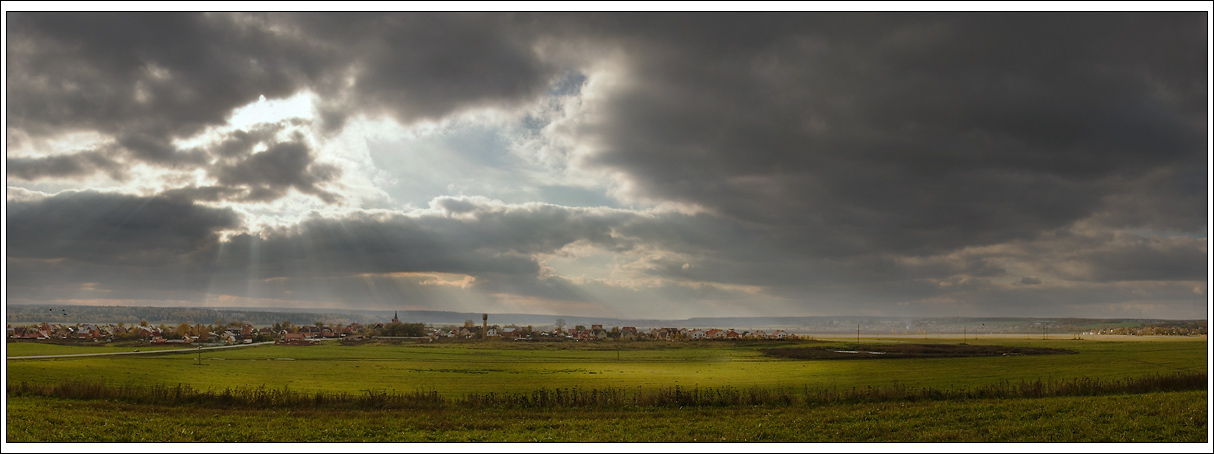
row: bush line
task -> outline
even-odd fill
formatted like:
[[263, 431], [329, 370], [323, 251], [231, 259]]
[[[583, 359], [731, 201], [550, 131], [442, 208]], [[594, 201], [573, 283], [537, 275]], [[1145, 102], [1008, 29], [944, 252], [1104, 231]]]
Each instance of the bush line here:
[[847, 403], [1027, 398], [1100, 395], [1202, 390], [1207, 389], [1207, 373], [1173, 373], [1118, 379], [1078, 378], [1058, 380], [1021, 381], [1014, 384], [1006, 380], [993, 384], [961, 389], [941, 389], [895, 385], [824, 389], [754, 388], [687, 388], [678, 386], [655, 390], [627, 390], [619, 388], [586, 389], [574, 388], [539, 389], [531, 392], [471, 393], [458, 397], [445, 397], [434, 391], [417, 391], [409, 393], [368, 390], [358, 393], [293, 391], [288, 388], [242, 387], [219, 390], [198, 390], [187, 384], [142, 386], [132, 385], [108, 385], [100, 382], [70, 381], [50, 385], [25, 383], [6, 386], [9, 396], [38, 396], [74, 399], [101, 399], [139, 404], [215, 406], [226, 408], [384, 409], [462, 408], [467, 407], [496, 408], [561, 408], [698, 407], [824, 405]]

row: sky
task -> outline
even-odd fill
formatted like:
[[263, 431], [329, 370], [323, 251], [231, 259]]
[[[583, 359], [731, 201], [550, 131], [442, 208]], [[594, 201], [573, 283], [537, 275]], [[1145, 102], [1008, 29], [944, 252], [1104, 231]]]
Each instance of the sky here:
[[1207, 13], [411, 13], [8, 13], [6, 17], [5, 293], [9, 304], [51, 304], [433, 310], [670, 319], [721, 316], [889, 316], [1206, 318], [1208, 295], [1209, 93]]

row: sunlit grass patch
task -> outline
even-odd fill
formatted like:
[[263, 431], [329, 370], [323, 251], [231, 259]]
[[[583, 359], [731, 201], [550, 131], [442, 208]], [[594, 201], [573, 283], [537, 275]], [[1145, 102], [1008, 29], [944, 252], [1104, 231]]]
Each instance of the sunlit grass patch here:
[[[1074, 355], [950, 358], [907, 358], [889, 361], [792, 361], [764, 356], [762, 349], [797, 344], [773, 343], [746, 345], [723, 342], [650, 344], [646, 348], [617, 350], [601, 348], [613, 343], [603, 343], [592, 348], [575, 347], [523, 349], [501, 341], [480, 344], [380, 345], [341, 346], [335, 343], [303, 347], [274, 345], [202, 352], [183, 354], [7, 361], [7, 383], [54, 383], [83, 378], [113, 385], [165, 385], [188, 384], [199, 389], [222, 389], [242, 385], [313, 391], [358, 393], [368, 389], [407, 392], [422, 389], [450, 396], [493, 390], [499, 392], [528, 392], [537, 388], [581, 388], [662, 389], [671, 387], [812, 388], [897, 385], [946, 389], [1012, 382], [1076, 378], [1117, 379], [1154, 374], [1206, 372], [1206, 343], [1197, 341], [1177, 342], [1016, 341], [1001, 338], [998, 344], [1022, 347], [1062, 348], [1080, 352]], [[65, 347], [64, 353], [93, 352], [97, 349]], [[840, 342], [834, 346], [845, 349], [852, 343]]]

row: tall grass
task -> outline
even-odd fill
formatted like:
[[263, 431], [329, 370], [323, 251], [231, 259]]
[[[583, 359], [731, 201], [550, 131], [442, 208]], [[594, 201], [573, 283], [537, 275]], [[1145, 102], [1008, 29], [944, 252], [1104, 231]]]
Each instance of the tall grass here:
[[401, 393], [378, 390], [367, 390], [360, 394], [317, 392], [313, 393], [296, 391], [285, 388], [247, 387], [227, 388], [220, 390], [198, 390], [187, 384], [141, 386], [128, 384], [120, 385], [108, 385], [97, 382], [73, 380], [51, 385], [40, 385], [23, 382], [18, 385], [8, 385], [7, 390], [10, 395], [21, 396], [42, 396], [89, 400], [112, 400], [138, 404], [175, 405], [201, 405], [225, 407], [270, 408], [346, 408], [363, 409], [386, 408], [418, 408], [442, 406], [446, 400], [434, 392], [417, 391], [412, 393]]
[[1005, 399], [1122, 394], [1199, 390], [1207, 389], [1207, 375], [1203, 373], [1174, 373], [1115, 379], [1081, 378], [1059, 380], [1007, 381], [969, 388], [953, 389], [924, 388], [898, 385], [811, 389], [769, 388], [688, 388], [677, 386], [654, 390], [628, 390], [620, 388], [585, 389], [575, 388], [538, 389], [530, 392], [470, 393], [456, 397], [445, 397], [434, 391], [416, 391], [409, 393], [368, 390], [358, 393], [307, 392], [262, 387], [242, 387], [217, 390], [199, 390], [185, 384], [144, 386], [130, 385], [108, 385], [96, 382], [70, 381], [49, 385], [22, 383], [7, 386], [8, 395], [111, 400], [140, 404], [213, 406], [227, 408], [394, 409], [411, 409], [457, 407], [506, 408], [574, 408], [786, 406], [798, 405], [815, 406], [845, 403], [866, 403], [900, 401], [946, 401], [976, 399]]

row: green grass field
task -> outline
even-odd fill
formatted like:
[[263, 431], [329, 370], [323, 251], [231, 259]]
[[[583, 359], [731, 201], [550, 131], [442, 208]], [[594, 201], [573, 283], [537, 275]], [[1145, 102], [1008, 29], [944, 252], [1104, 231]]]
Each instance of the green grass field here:
[[[1071, 355], [915, 359], [807, 361], [766, 357], [760, 349], [796, 345], [781, 343], [469, 343], [264, 346], [205, 352], [200, 366], [195, 353], [7, 361], [7, 384], [94, 381], [114, 385], [187, 384], [196, 389], [221, 389], [252, 386], [344, 393], [434, 391], [447, 396], [492, 392], [525, 392], [554, 388], [655, 390], [672, 387], [819, 389], [898, 385], [946, 390], [970, 388], [1006, 381], [1063, 380], [1074, 378], [1118, 379], [1156, 374], [1207, 373], [1207, 340], [1178, 338], [1149, 341], [1043, 340], [986, 338], [968, 343], [1062, 348], [1079, 352]], [[8, 395], [8, 441], [865, 441], [1206, 441], [1206, 391], [1101, 396], [834, 404], [823, 406], [732, 406], [715, 408], [547, 409], [461, 408], [386, 410], [246, 409], [135, 404], [127, 402]], [[78, 346], [8, 343], [8, 357], [131, 350], [135, 347]], [[900, 339], [904, 342], [959, 343], [949, 339]]]
[[[1008, 380], [1062, 379], [1075, 377], [1108, 378], [1134, 377], [1153, 373], [1206, 372], [1207, 349], [1205, 341], [1118, 342], [991, 339], [979, 341], [992, 344], [1066, 348], [1080, 352], [1076, 355], [967, 358], [899, 359], [876, 361], [809, 361], [767, 358], [758, 349], [789, 343], [735, 345], [728, 343], [622, 343], [618, 351], [611, 344], [443, 344], [365, 345], [267, 346], [205, 352], [200, 366], [194, 353], [177, 354], [7, 361], [8, 383], [51, 383], [85, 378], [112, 384], [187, 384], [200, 389], [255, 385], [311, 391], [359, 392], [366, 390], [431, 390], [450, 395], [488, 391], [524, 392], [543, 387], [619, 388], [710, 387], [841, 387], [898, 384], [939, 388], [978, 386]], [[10, 342], [7, 356], [90, 353], [105, 347], [72, 347]]]
[[163, 345], [141, 345], [137, 346], [123, 345], [117, 345], [106, 343], [83, 343], [79, 345], [64, 345], [25, 341], [21, 342], [11, 342], [7, 344], [7, 357], [26, 356], [59, 355], [71, 354], [112, 353], [142, 351], [169, 350], [188, 348], [188, 346], [178, 345], [171, 346]]

